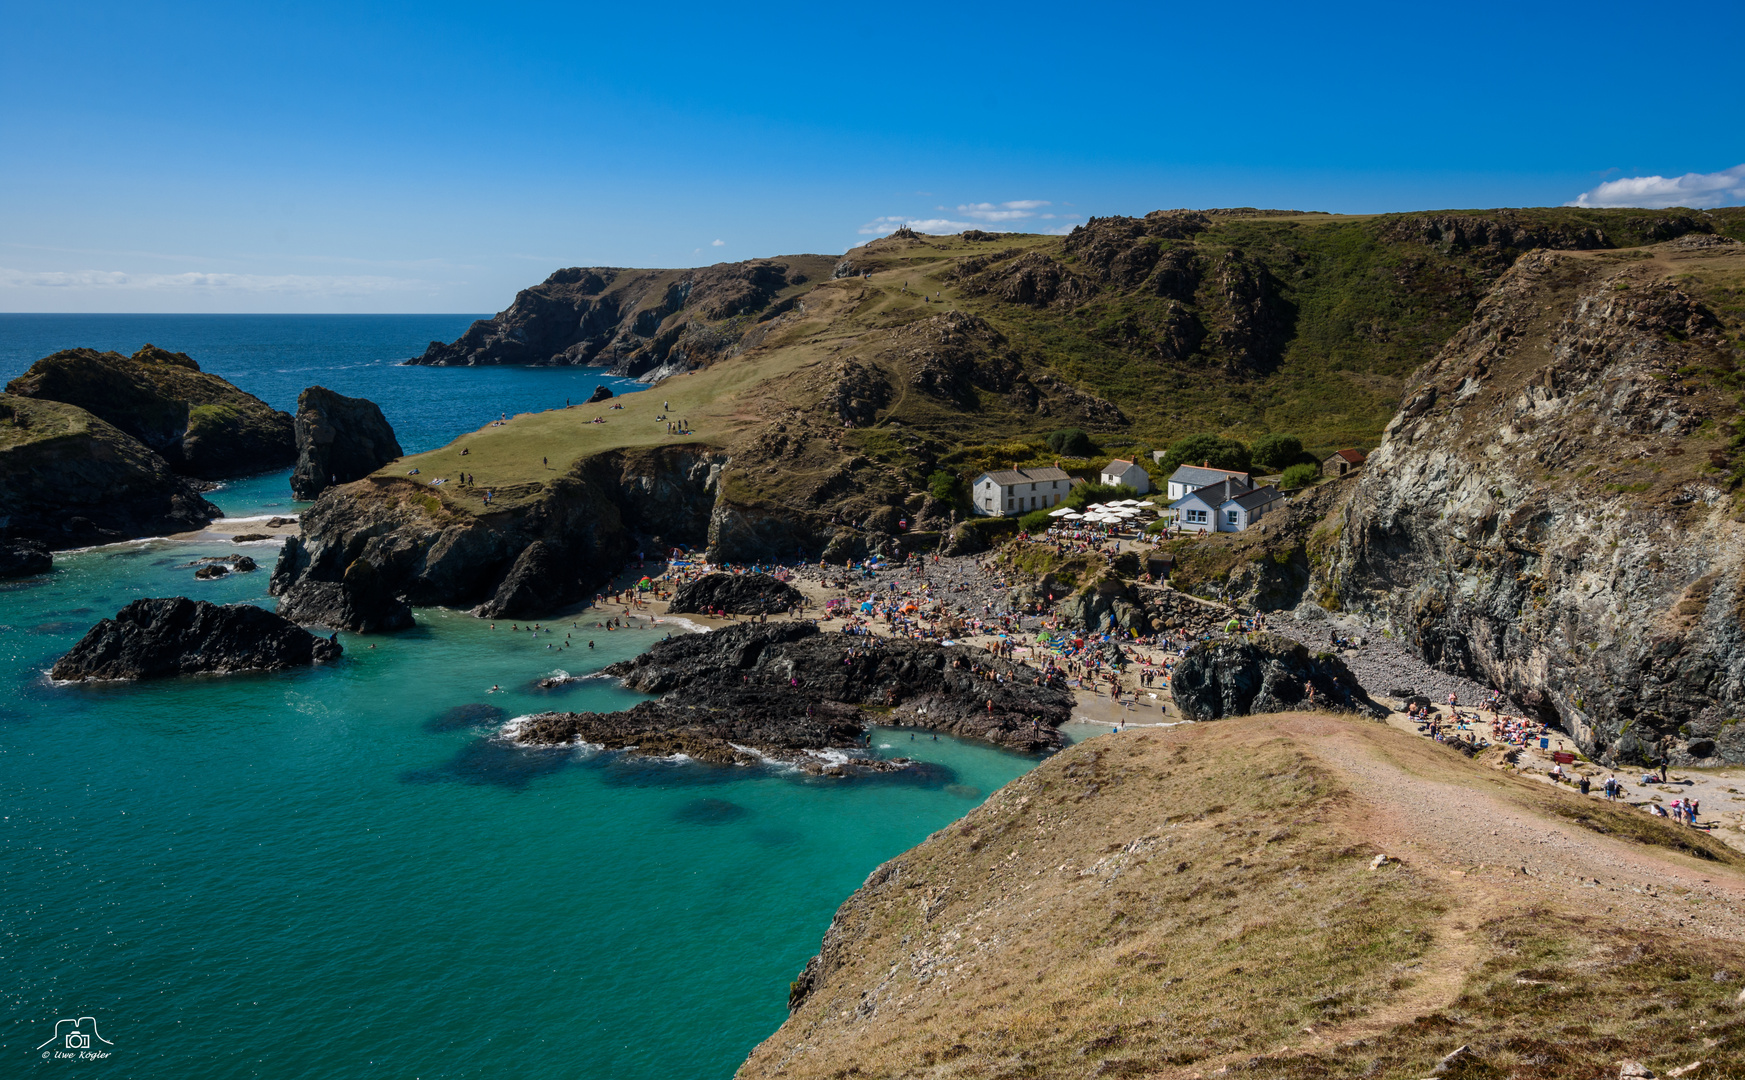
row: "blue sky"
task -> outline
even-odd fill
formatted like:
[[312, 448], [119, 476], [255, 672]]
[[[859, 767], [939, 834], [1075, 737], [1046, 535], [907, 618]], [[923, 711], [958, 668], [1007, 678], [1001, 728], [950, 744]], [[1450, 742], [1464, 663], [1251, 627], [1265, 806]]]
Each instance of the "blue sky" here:
[[1250, 205], [1355, 212], [1587, 202], [1718, 205], [1745, 202], [1745, 86], [1728, 51], [1745, 27], [1745, 5], [1649, 19], [1639, 4], [1051, 5], [450, 5], [29, 4], [8, 0], [0, 19], [0, 311], [494, 311], [559, 265], [678, 266], [793, 252], [839, 252], [903, 221], [1049, 232], [1094, 216], [1175, 207]]

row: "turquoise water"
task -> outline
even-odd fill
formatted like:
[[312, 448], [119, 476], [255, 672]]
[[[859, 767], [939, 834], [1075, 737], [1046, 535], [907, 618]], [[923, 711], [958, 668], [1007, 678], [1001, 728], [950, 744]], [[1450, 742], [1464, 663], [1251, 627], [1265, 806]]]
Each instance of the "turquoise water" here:
[[[142, 595], [264, 603], [273, 545], [245, 546], [263, 565], [257, 573], [195, 583], [188, 562], [235, 546], [151, 541], [62, 555], [49, 578], [0, 585], [0, 955], [4, 960], [0, 1077], [70, 1070], [125, 1077], [723, 1077], [784, 1018], [788, 982], [816, 947], [834, 909], [873, 867], [958, 817], [1035, 762], [983, 746], [880, 731], [874, 743], [945, 766], [918, 782], [897, 778], [844, 781], [513, 747], [492, 736], [502, 719], [539, 710], [622, 708], [638, 696], [600, 679], [545, 693], [531, 683], [558, 668], [579, 674], [642, 650], [662, 631], [593, 632], [594, 653], [545, 649], [563, 635], [514, 633], [447, 610], [419, 610], [417, 629], [397, 636], [347, 637], [341, 664], [286, 674], [191, 679], [131, 686], [53, 687], [42, 672], [95, 621]], [[58, 1017], [94, 1016], [111, 1058], [90, 1065], [40, 1059]], [[233, 517], [289, 510], [281, 473], [232, 483], [213, 496]]]

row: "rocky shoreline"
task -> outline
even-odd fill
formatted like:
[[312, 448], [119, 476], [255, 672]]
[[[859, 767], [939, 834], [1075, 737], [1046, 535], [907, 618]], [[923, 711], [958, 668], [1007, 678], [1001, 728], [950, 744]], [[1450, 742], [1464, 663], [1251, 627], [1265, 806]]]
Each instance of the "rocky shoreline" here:
[[1050, 752], [1066, 744], [1058, 727], [1072, 716], [1073, 696], [1059, 681], [1047, 681], [1040, 672], [974, 648], [828, 632], [806, 622], [742, 623], [709, 633], [669, 638], [632, 660], [606, 667], [604, 674], [622, 679], [626, 687], [663, 696], [616, 713], [545, 713], [520, 719], [508, 733], [520, 743], [549, 746], [582, 743], [654, 756], [682, 755], [711, 764], [748, 764], [771, 759], [796, 763], [817, 759], [821, 751], [851, 751], [863, 745], [866, 728], [874, 723], [929, 729], [1025, 752]]

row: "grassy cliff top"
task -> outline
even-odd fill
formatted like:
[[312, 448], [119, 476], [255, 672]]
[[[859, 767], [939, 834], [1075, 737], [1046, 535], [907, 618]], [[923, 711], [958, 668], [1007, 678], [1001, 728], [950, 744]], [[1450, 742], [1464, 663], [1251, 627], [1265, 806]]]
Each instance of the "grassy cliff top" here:
[[809, 281], [763, 312], [736, 312], [737, 343], [702, 370], [622, 399], [622, 411], [596, 405], [514, 419], [393, 467], [398, 476], [417, 466], [424, 480], [472, 471], [481, 485], [528, 492], [590, 453], [684, 439], [665, 433], [661, 403], [692, 426], [688, 441], [729, 451], [735, 460], [725, 482], [735, 498], [789, 505], [848, 498], [889, 505], [942, 469], [966, 480], [984, 468], [1054, 461], [1041, 436], [1067, 426], [1089, 430], [1101, 456], [1065, 463], [1086, 468], [1115, 455], [1141, 460], [1184, 435], [1207, 432], [1249, 440], [1270, 432], [1294, 433], [1317, 458], [1344, 446], [1375, 446], [1408, 378], [1469, 322], [1479, 303], [1520, 255], [1537, 247], [1610, 254], [1682, 234], [1745, 235], [1745, 211], [1623, 211], [1548, 208], [1355, 216], [1266, 211], [1165, 211], [1138, 218], [1096, 218], [1067, 237], [982, 233], [940, 237], [899, 233], [846, 252], [833, 279]]
[[870, 1076], [1209, 1076], [1226, 1068], [1261, 1077], [1430, 1076], [1438, 1060], [1465, 1043], [1475, 1056], [1450, 1076], [1590, 1077], [1628, 1057], [1665, 1067], [1745, 1058], [1745, 879], [1739, 854], [1699, 833], [1534, 780], [1382, 724], [1288, 713], [1096, 738], [1073, 747], [997, 793], [977, 811], [878, 869], [837, 914], [818, 959], [796, 986], [800, 1007], [743, 1065], [738, 1076], [837, 1077], [846, 1062]]
[[84, 409], [55, 401], [37, 400], [10, 394], [0, 394], [0, 451], [10, 450], [34, 443], [82, 435], [108, 427]]

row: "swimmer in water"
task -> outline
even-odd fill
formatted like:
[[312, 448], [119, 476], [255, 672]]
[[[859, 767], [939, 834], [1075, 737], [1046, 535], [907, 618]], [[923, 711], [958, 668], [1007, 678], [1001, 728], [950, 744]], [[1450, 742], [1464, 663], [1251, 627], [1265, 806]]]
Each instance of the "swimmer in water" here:
[[595, 643], [591, 640], [588, 642], [588, 646], [591, 650], [595, 648]]

